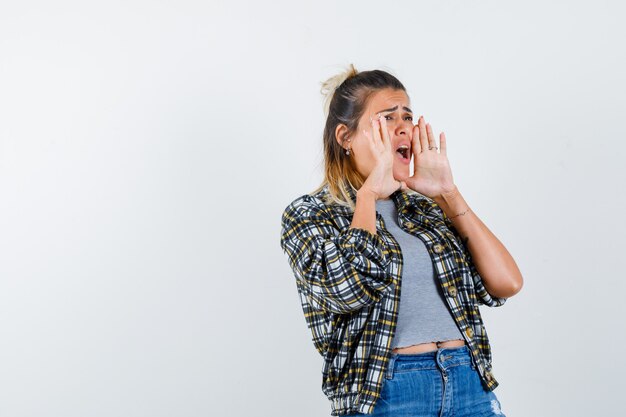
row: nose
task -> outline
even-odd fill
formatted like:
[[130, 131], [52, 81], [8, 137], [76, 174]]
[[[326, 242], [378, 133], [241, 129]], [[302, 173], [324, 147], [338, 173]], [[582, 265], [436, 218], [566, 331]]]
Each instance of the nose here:
[[411, 134], [413, 130], [413, 125], [410, 120], [406, 120], [399, 124], [396, 128], [396, 134], [400, 136], [401, 135], [410, 139], [411, 139]]

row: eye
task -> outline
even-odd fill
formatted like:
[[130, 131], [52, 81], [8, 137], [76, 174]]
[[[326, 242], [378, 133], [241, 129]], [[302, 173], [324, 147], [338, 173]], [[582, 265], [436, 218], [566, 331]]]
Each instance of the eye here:
[[[405, 120], [411, 120], [411, 121], [413, 120], [413, 116], [407, 116], [406, 115]], [[385, 115], [385, 118], [392, 117], [391, 115]], [[389, 120], [388, 118], [387, 120]]]

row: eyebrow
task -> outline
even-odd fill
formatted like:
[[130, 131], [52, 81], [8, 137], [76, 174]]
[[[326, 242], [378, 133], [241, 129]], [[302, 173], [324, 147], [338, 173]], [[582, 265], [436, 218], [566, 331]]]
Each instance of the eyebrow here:
[[[397, 105], [392, 108], [382, 110], [376, 113], [378, 113], [394, 111], [399, 107]], [[412, 114], [413, 113], [411, 109], [407, 107], [403, 106], [403, 109], [408, 112]]]

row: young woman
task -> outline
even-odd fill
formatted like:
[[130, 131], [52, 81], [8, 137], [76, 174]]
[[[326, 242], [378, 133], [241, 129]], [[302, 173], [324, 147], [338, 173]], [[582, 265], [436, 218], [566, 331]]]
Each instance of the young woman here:
[[[478, 305], [499, 306], [522, 289], [523, 280], [517, 265], [507, 250], [469, 207], [454, 182], [446, 154], [447, 140], [441, 132], [438, 145], [431, 127], [421, 116], [415, 126], [409, 98], [403, 85], [391, 74], [378, 70], [359, 72], [352, 65], [349, 70], [326, 81], [323, 86], [328, 93], [325, 108], [327, 117], [324, 131], [325, 179], [317, 190], [299, 197], [287, 206], [282, 216], [281, 246], [295, 275], [298, 292], [314, 345], [324, 359], [322, 389], [331, 402], [331, 415], [416, 416], [504, 416], [493, 390], [499, 385], [491, 371], [491, 351]], [[411, 157], [414, 162], [414, 173], [409, 172]]]

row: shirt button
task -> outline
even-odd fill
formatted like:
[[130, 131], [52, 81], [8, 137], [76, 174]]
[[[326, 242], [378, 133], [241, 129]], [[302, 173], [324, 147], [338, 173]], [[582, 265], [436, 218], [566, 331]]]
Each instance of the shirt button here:
[[438, 243], [434, 245], [433, 248], [436, 253], [440, 253], [444, 251], [444, 246]]
[[468, 337], [472, 338], [473, 336], [473, 331], [471, 327], [468, 327], [466, 330], [466, 335], [467, 333]]
[[448, 294], [452, 297], [456, 297], [457, 293], [457, 290], [455, 286], [452, 286], [448, 287]]

